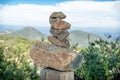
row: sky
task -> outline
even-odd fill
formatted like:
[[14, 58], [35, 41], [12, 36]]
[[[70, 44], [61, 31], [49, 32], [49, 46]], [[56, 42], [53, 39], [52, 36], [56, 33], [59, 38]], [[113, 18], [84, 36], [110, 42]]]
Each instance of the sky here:
[[50, 26], [49, 21], [49, 16], [50, 16], [52, 12], [62, 11], [67, 17], [64, 20], [68, 22], [73, 26], [71, 27], [86, 27], [84, 28], [90, 27], [115, 28], [119, 28], [120, 30], [120, 0], [0, 0], [0, 25], [18, 25], [33, 26], [44, 27], [48, 27]]

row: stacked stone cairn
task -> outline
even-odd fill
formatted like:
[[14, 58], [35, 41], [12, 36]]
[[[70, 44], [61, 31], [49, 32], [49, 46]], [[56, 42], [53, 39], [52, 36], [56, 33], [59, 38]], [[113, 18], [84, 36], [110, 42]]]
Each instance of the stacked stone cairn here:
[[51, 31], [52, 36], [49, 36], [48, 39], [52, 44], [50, 44], [43, 42], [37, 42], [31, 47], [30, 51], [30, 55], [33, 60], [37, 66], [43, 68], [40, 75], [41, 79], [39, 80], [74, 80], [74, 71], [79, 68], [82, 63], [83, 63], [83, 59], [82, 55], [81, 55], [74, 51], [70, 49], [69, 48], [70, 45], [68, 40], [67, 39], [67, 38], [69, 34], [70, 33], [66, 30], [70, 29], [70, 24], [67, 22], [61, 19], [63, 19], [67, 17], [63, 14], [65, 13], [59, 12], [53, 12], [50, 17], [49, 19], [51, 26], [50, 33]]
[[69, 30], [71, 25], [67, 22], [61, 19], [65, 19], [66, 17], [66, 15], [62, 12], [53, 12], [50, 17], [49, 20], [51, 27], [50, 31], [53, 36], [49, 36], [48, 39], [52, 44], [63, 47], [69, 47], [70, 45], [68, 39], [67, 41], [67, 37], [69, 36], [68, 28]]

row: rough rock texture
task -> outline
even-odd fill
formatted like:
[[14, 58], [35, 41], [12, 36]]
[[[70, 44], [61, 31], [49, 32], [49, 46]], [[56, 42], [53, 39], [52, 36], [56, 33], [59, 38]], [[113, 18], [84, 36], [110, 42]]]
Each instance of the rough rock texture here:
[[70, 29], [70, 25], [71, 26], [68, 22], [61, 20], [56, 21], [53, 25], [53, 28], [56, 29], [61, 30]]
[[50, 31], [52, 35], [56, 37], [60, 40], [64, 40], [65, 39], [69, 36], [69, 32], [66, 30], [58, 30], [51, 28]]
[[62, 19], [66, 18], [66, 15], [62, 12], [53, 12], [50, 16], [50, 18], [58, 18]]
[[[51, 26], [50, 31], [51, 35], [52, 33], [52, 37], [50, 36], [49, 35], [48, 39], [52, 44], [62, 47], [70, 47], [69, 40], [68, 42], [67, 38], [69, 35], [68, 29], [70, 29], [71, 24], [63, 20], [62, 19], [66, 18], [65, 14], [62, 12], [53, 12], [50, 16], [49, 21]], [[55, 43], [58, 42], [58, 44]]]
[[81, 66], [79, 65], [81, 64], [83, 59], [82, 60], [82, 56], [75, 52], [69, 49], [59, 47], [45, 43], [38, 42], [33, 46], [31, 48], [30, 55], [34, 62], [40, 67], [44, 68], [48, 67], [53, 68], [57, 70], [65, 71], [69, 71], [69, 70], [73, 71]]
[[54, 23], [54, 22], [58, 20], [60, 20], [66, 18], [66, 15], [62, 12], [54, 12], [50, 15], [49, 20], [50, 23], [52, 27]]
[[63, 72], [52, 69], [43, 69], [41, 72], [41, 79], [39, 80], [74, 80], [74, 72], [69, 71], [67, 72]]
[[67, 39], [61, 40], [60, 40], [53, 36], [49, 36], [48, 39], [51, 43], [57, 46], [64, 47], [69, 47], [70, 45], [69, 46], [69, 41]]

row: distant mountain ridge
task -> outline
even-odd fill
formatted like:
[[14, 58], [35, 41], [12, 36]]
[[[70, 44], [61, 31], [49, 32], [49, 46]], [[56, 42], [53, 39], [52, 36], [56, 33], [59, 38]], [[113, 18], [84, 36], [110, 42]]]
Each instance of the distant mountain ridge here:
[[14, 32], [11, 30], [4, 30], [6, 31], [2, 31], [1, 30], [0, 35], [10, 34]]
[[43, 41], [41, 40], [46, 39], [46, 35], [40, 32], [34, 28], [32, 27], [26, 27], [22, 29], [11, 33], [11, 34], [8, 35], [13, 36], [17, 36], [26, 38], [30, 40], [38, 40]]
[[79, 30], [74, 30], [76, 31], [71, 31], [69, 37], [68, 38], [69, 40], [71, 45], [76, 45], [77, 44], [81, 47], [87, 47], [88, 46], [90, 42], [94, 42], [95, 40], [99, 40], [100, 38], [100, 37], [94, 34], [86, 32]]
[[[94, 27], [90, 26], [86, 27], [82, 27], [78, 26], [79, 27], [71, 27], [70, 31], [79, 30], [92, 33], [98, 35], [102, 37], [106, 37], [105, 34], [108, 33], [112, 36], [111, 37], [110, 39], [115, 41], [120, 35], [120, 27], [116, 28], [117, 27], [113, 28], [109, 27], [110, 28], [106, 27], [102, 28], [104, 27], [96, 27], [98, 26]], [[4, 25], [0, 24], [0, 32], [3, 31], [7, 30], [11, 30], [16, 31], [22, 29], [26, 27], [25, 25]], [[51, 26], [33, 26], [34, 28], [43, 33], [47, 35], [50, 35], [49, 31], [50, 27]]]
[[[99, 36], [92, 33], [86, 32], [79, 30], [73, 30], [75, 31], [71, 31], [69, 37], [68, 35], [68, 39], [71, 45], [76, 45], [77, 44], [81, 47], [87, 47], [88, 46], [90, 42], [95, 42], [93, 41], [98, 40], [102, 37], [99, 37]], [[25, 27], [25, 28], [15, 31], [9, 31], [11, 30], [7, 31], [8, 30], [0, 32], [1, 33], [3, 33], [1, 35], [13, 36], [22, 37], [26, 38], [30, 40], [39, 40], [40, 41], [47, 40], [47, 36], [49, 36], [42, 33], [38, 30], [32, 27]], [[118, 38], [118, 42], [120, 39], [120, 38]], [[104, 39], [103, 37], [102, 39]]]

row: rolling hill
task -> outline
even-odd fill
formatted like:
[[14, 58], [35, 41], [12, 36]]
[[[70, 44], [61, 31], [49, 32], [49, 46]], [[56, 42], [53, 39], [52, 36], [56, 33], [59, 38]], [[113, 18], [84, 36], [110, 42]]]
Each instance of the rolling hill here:
[[92, 42], [96, 40], [99, 40], [100, 37], [91, 33], [85, 32], [78, 30], [74, 30], [76, 31], [71, 31], [69, 36], [68, 39], [69, 40], [71, 45], [74, 45], [79, 44], [81, 48], [82, 47], [87, 47], [89, 44], [89, 42]]
[[1, 30], [0, 35], [10, 34], [14, 32], [11, 30], [4, 30], [6, 31], [2, 31]]
[[46, 39], [46, 35], [31, 27], [26, 27], [22, 29], [11, 33], [12, 34], [8, 34], [8, 35], [13, 36], [17, 36], [26, 38], [30, 40], [38, 40], [43, 41], [41, 40]]
[[[73, 30], [75, 31], [71, 31], [69, 36], [68, 39], [69, 40], [71, 45], [74, 45], [79, 44], [80, 47], [87, 47], [89, 44], [89, 42], [92, 42], [96, 40], [100, 40], [98, 39], [102, 38], [94, 34], [87, 32], [86, 32], [79, 30]], [[32, 27], [26, 27], [20, 30], [15, 31], [8, 34], [6, 34], [4, 35], [13, 36], [26, 38], [30, 40], [37, 40], [42, 41], [43, 40], [47, 40], [47, 36], [49, 36], [42, 33], [38, 30]], [[102, 39], [104, 39], [103, 37]]]

